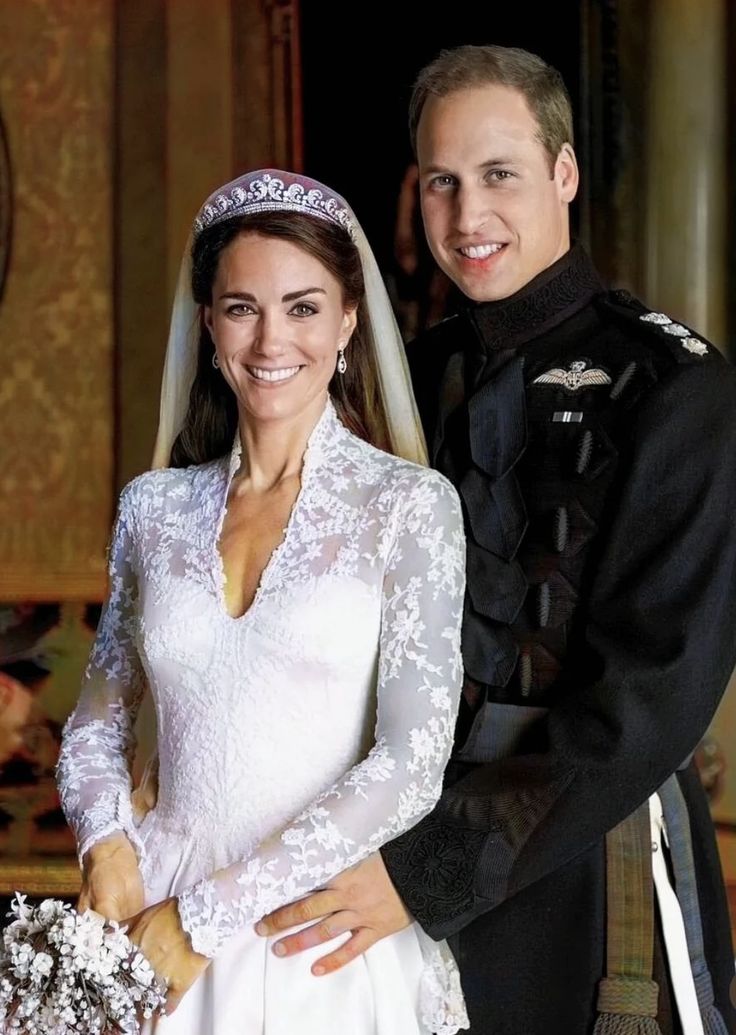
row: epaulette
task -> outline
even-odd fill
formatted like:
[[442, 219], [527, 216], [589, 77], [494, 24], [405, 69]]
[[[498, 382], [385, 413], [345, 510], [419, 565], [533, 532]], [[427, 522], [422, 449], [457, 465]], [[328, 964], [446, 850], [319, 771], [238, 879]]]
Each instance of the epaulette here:
[[635, 330], [651, 343], [666, 350], [667, 354], [679, 363], [700, 362], [719, 353], [716, 347], [686, 326], [663, 313], [650, 310], [638, 299], [627, 291], [618, 289], [605, 292], [596, 297], [596, 303], [619, 323], [627, 325], [630, 330]]

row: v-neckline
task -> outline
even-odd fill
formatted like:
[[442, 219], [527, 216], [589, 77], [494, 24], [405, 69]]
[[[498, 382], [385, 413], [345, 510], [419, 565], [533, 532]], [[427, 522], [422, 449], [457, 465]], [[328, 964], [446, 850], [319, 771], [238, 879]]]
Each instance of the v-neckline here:
[[293, 528], [297, 521], [318, 455], [317, 445], [323, 437], [322, 431], [331, 419], [337, 419], [330, 398], [309, 436], [302, 459], [299, 489], [290, 510], [282, 538], [273, 549], [259, 577], [254, 594], [247, 608], [239, 615], [231, 614], [227, 606], [226, 592], [227, 578], [220, 545], [228, 505], [229, 493], [233, 478], [240, 465], [242, 452], [239, 429], [236, 433], [223, 485], [213, 543], [213, 562], [215, 591], [218, 609], [223, 617], [234, 624], [244, 622], [255, 612], [266, 589], [272, 573], [293, 537]]

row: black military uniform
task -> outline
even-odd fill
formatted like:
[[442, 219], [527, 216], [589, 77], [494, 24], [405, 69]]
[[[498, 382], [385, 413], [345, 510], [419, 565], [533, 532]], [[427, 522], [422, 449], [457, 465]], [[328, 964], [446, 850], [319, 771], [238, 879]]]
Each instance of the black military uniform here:
[[[454, 751], [441, 801], [427, 819], [382, 850], [390, 875], [409, 910], [434, 938], [448, 937], [459, 961], [474, 1035], [588, 1035], [596, 1022], [598, 985], [606, 971], [606, 834], [642, 804], [675, 772], [689, 812], [706, 958], [718, 1007], [730, 1032], [735, 1021], [728, 990], [734, 974], [727, 908], [708, 805], [690, 757], [716, 709], [736, 659], [736, 376], [714, 347], [665, 315], [650, 312], [628, 294], [604, 289], [584, 250], [579, 245], [508, 300], [473, 305], [429, 331], [408, 349], [433, 464], [455, 483], [463, 500], [468, 540], [468, 583], [463, 639], [466, 680]], [[655, 929], [653, 975], [659, 985], [657, 1019], [663, 1035], [679, 1031], [659, 928]]]

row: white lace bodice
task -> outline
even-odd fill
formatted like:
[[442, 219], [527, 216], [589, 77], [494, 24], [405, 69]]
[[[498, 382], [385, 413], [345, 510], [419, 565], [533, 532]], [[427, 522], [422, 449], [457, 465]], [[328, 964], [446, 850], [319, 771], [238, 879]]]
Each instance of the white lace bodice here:
[[[102, 615], [77, 708], [65, 727], [57, 776], [64, 810], [77, 836], [80, 854], [111, 831], [123, 830], [138, 850], [145, 878], [151, 833], [202, 845], [202, 879], [178, 896], [180, 914], [196, 951], [212, 956], [236, 930], [319, 886], [419, 820], [436, 802], [451, 746], [461, 681], [460, 630], [464, 584], [464, 539], [457, 493], [441, 475], [381, 452], [348, 433], [329, 404], [311, 436], [303, 464], [302, 483], [283, 540], [268, 562], [251, 608], [240, 618], [229, 617], [224, 605], [223, 570], [217, 547], [231, 479], [240, 464], [237, 443], [231, 457], [187, 469], [148, 472], [128, 485], [121, 496], [110, 556], [110, 594]], [[137, 827], [132, 814], [129, 766], [136, 715], [146, 686], [151, 686], [158, 720], [159, 796], [154, 811]]]

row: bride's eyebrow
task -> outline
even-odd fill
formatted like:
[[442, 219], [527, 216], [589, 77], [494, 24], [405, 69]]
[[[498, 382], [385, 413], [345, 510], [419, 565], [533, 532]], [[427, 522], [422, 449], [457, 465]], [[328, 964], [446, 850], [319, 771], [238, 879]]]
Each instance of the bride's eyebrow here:
[[[326, 294], [324, 288], [316, 287], [309, 287], [288, 293], [282, 296], [282, 302], [290, 302], [309, 294], [319, 293]], [[253, 294], [246, 292], [236, 292], [223, 293], [220, 297], [220, 300], [234, 300], [252, 302], [258, 301]]]
[[220, 301], [225, 299], [242, 301], [255, 302], [256, 300], [255, 296], [246, 292], [226, 292], [219, 296]]
[[292, 301], [304, 296], [304, 295], [316, 293], [326, 294], [325, 290], [319, 287], [309, 287], [304, 289], [288, 293], [282, 296], [282, 301], [287, 302]]

